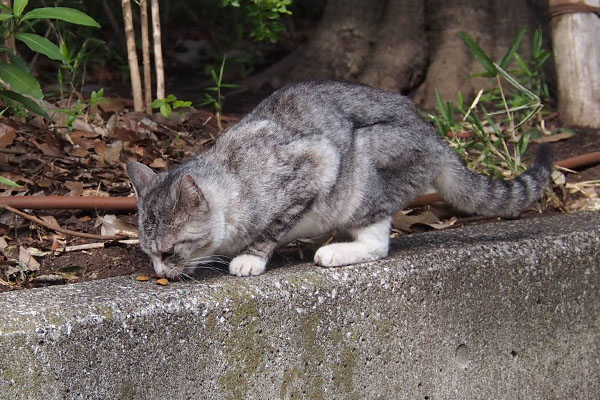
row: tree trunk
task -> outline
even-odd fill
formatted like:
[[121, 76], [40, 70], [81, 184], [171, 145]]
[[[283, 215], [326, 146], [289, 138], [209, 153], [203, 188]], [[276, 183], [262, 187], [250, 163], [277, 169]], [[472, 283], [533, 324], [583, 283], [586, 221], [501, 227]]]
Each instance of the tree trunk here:
[[[557, 73], [559, 114], [562, 121], [569, 125], [596, 128], [600, 128], [600, 17], [591, 13], [569, 13], [554, 17], [552, 23], [552, 31], [554, 54]], [[586, 4], [596, 7], [600, 6], [600, 0], [586, 0]], [[573, 1], [560, 0], [562, 4], [567, 3], [579, 4], [581, 0]], [[559, 2], [551, 0], [550, 6]]]
[[443, 0], [349, 0], [329, 0], [319, 25], [307, 44], [300, 47], [277, 64], [249, 80], [249, 87], [257, 87], [264, 83], [277, 87], [292, 81], [311, 79], [344, 79], [355, 80], [388, 90], [410, 93], [423, 108], [435, 108], [435, 90], [439, 91], [443, 97], [454, 100], [459, 90], [467, 96], [473, 95], [488, 83], [485, 79], [469, 79], [470, 74], [483, 71], [459, 37], [459, 31], [466, 31], [479, 42], [484, 50], [498, 59], [502, 57], [519, 29], [527, 27], [530, 34], [542, 21], [540, 16], [545, 16], [533, 4], [547, 0], [499, 0], [495, 1], [457, 0], [450, 2]]
[[[530, 35], [542, 22], [536, 9], [524, 0], [500, 0], [484, 2], [469, 0], [448, 1], [440, 0], [427, 0], [426, 12], [432, 45], [430, 49], [430, 63], [425, 80], [416, 90], [414, 94], [415, 101], [424, 108], [433, 109], [436, 104], [435, 93], [436, 89], [444, 99], [455, 100], [459, 91], [467, 98], [472, 98], [479, 90], [488, 88], [492, 84], [486, 79], [469, 76], [484, 71], [482, 67], [468, 50], [459, 35], [460, 31], [465, 31], [477, 41], [484, 51], [497, 61], [503, 57], [520, 28], [526, 28]], [[529, 43], [523, 43], [520, 54], [529, 55]]]

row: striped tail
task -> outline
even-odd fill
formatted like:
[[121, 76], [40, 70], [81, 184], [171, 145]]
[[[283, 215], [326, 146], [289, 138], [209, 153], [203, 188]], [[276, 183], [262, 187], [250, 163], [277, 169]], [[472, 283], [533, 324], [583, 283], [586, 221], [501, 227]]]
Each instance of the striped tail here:
[[489, 216], [514, 217], [518, 216], [522, 210], [530, 205], [541, 197], [549, 183], [553, 165], [553, 151], [549, 145], [543, 144], [538, 149], [532, 166], [515, 179], [505, 181], [492, 179], [485, 176], [474, 173], [466, 168], [458, 158], [453, 155], [449, 157], [438, 177], [434, 181], [434, 186], [442, 198], [458, 209], [468, 213]]

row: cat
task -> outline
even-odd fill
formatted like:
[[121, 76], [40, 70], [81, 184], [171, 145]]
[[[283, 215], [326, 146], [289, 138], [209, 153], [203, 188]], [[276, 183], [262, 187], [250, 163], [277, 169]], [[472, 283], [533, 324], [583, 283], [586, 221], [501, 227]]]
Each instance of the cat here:
[[317, 250], [313, 262], [324, 267], [341, 266], [387, 257], [392, 215], [432, 186], [449, 203], [463, 212], [491, 216], [514, 217], [540, 197], [549, 183], [553, 161], [552, 150], [546, 144], [539, 148], [532, 166], [517, 178], [507, 181], [495, 180], [469, 171], [447, 144], [443, 142], [432, 126], [419, 115], [414, 104], [405, 96], [356, 83], [333, 81], [310, 81], [292, 84], [276, 91], [236, 124], [224, 132], [212, 147], [167, 172], [157, 174], [141, 163], [127, 163], [127, 172], [137, 197], [140, 246], [150, 257], [157, 275], [174, 278], [192, 270], [192, 264], [202, 260], [210, 260], [212, 255], [233, 257], [229, 264], [229, 273], [239, 276], [259, 275], [265, 271], [266, 265], [275, 248], [294, 239], [314, 236], [333, 231], [346, 231], [354, 241], [325, 245]]

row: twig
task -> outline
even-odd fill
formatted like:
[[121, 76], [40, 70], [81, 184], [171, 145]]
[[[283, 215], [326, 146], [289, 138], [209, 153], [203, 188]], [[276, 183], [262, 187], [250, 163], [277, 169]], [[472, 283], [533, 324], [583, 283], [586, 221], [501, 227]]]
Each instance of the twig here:
[[[90, 243], [78, 245], [68, 246], [54, 250], [55, 253], [62, 253], [79, 251], [106, 247], [104, 242], [97, 242], [93, 243]], [[118, 243], [129, 244], [138, 244], [140, 240], [136, 239], [131, 239], [129, 240], [119, 240]]]
[[0, 208], [4, 208], [4, 209], [36, 223], [54, 231], [69, 235], [98, 240], [120, 240], [127, 238], [123, 236], [111, 235], [101, 235], [91, 234], [69, 230], [49, 223], [29, 214], [17, 209], [7, 205], [0, 205]]

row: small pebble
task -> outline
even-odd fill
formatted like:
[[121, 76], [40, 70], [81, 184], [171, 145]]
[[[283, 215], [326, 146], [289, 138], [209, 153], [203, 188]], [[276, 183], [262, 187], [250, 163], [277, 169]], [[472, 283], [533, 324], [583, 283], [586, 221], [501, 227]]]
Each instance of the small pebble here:
[[136, 277], [136, 280], [141, 282], [148, 281], [149, 279], [149, 277], [144, 275], [140, 275]]
[[156, 283], [162, 286], [165, 286], [169, 284], [169, 283], [168, 279], [164, 278], [162, 278], [157, 280], [156, 279]]

